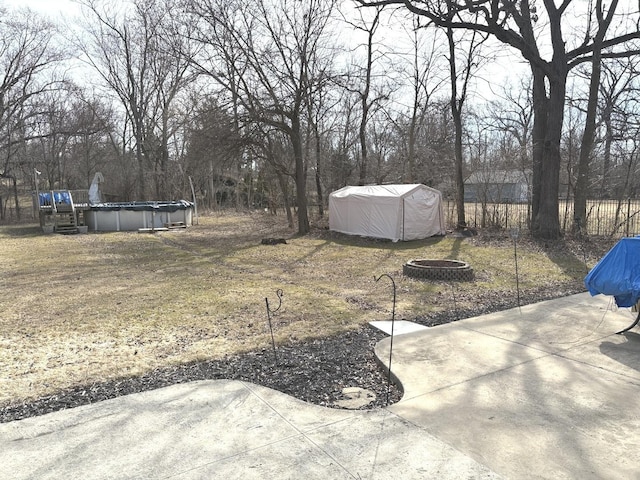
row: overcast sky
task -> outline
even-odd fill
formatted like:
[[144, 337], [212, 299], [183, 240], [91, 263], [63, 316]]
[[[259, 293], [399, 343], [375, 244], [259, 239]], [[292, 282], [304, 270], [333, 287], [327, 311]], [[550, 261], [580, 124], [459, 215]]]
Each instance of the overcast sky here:
[[0, 5], [5, 5], [10, 8], [27, 7], [44, 15], [54, 18], [61, 14], [69, 15], [73, 15], [79, 12], [79, 6], [70, 0], [0, 0]]
[[[49, 17], [52, 21], [56, 21], [60, 16], [64, 16], [70, 19], [77, 15], [80, 15], [80, 6], [73, 0], [0, 0], [0, 6], [4, 5], [12, 9], [14, 8], [25, 7]], [[493, 84], [495, 94], [495, 86], [504, 82], [505, 77], [511, 76], [506, 72], [522, 72], [523, 68], [522, 59], [518, 56], [514, 57], [510, 55], [510, 59], [506, 64], [510, 66], [505, 69], [505, 62], [504, 58], [499, 62], [494, 63], [492, 67], [489, 67], [492, 72], [491, 76], [483, 75], [479, 75], [476, 79], [477, 83], [476, 87], [481, 95], [491, 97], [493, 95], [489, 84]], [[402, 43], [397, 37], [398, 33], [397, 27], [388, 29], [381, 28], [378, 32], [377, 37], [377, 41], [388, 46], [391, 44], [393, 48], [397, 50]], [[350, 36], [355, 38], [358, 32], [351, 31]], [[508, 52], [505, 48], [503, 55]], [[490, 81], [486, 80], [489, 76]]]

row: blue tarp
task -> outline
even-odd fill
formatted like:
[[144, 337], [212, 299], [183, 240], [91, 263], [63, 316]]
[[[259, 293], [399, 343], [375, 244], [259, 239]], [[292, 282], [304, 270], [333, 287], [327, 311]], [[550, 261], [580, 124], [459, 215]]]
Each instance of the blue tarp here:
[[52, 197], [52, 193], [56, 204], [71, 204], [71, 194], [67, 191], [55, 191], [55, 192], [45, 192], [39, 193], [39, 201], [41, 206], [51, 205]]
[[585, 278], [584, 282], [586, 287], [592, 296], [599, 294], [610, 295], [614, 296], [616, 303], [619, 307], [630, 307], [636, 304], [640, 298], [640, 237], [623, 238], [594, 266]]
[[55, 191], [54, 194], [55, 202], [58, 204], [71, 204], [71, 196], [69, 192], [67, 191]]
[[39, 198], [40, 206], [51, 205], [51, 193], [47, 192], [43, 192], [45, 193], [39, 193]]

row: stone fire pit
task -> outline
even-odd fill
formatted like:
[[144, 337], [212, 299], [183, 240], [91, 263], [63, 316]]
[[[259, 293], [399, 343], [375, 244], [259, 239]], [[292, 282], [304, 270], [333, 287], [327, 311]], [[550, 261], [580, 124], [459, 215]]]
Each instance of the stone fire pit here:
[[403, 267], [403, 274], [410, 277], [424, 279], [446, 281], [469, 281], [473, 280], [473, 270], [468, 263], [456, 260], [417, 259], [408, 261]]

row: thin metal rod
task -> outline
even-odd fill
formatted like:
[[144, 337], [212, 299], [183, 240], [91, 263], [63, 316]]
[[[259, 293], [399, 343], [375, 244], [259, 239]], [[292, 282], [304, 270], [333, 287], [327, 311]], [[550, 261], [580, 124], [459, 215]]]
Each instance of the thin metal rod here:
[[458, 308], [456, 299], [455, 290], [453, 283], [451, 283], [450, 286], [451, 286], [452, 296], [453, 301], [456, 320], [460, 320], [460, 316]]
[[395, 320], [396, 298], [396, 285], [394, 279], [390, 275], [385, 273], [376, 278], [375, 276], [374, 278], [377, 283], [383, 276], [387, 277], [391, 280], [393, 288], [393, 297], [392, 318], [392, 322], [390, 344], [388, 371], [387, 398], [385, 399], [388, 406], [390, 402], [391, 376], [391, 368], [393, 347], [394, 331]]
[[282, 305], [282, 300], [283, 292], [280, 288], [275, 292], [279, 300], [279, 304], [277, 308], [273, 310], [270, 309], [268, 298], [265, 297], [266, 308], [269, 327], [270, 331], [275, 362], [277, 363], [278, 361], [274, 336], [272, 324], [271, 313], [274, 313], [278, 311]]
[[520, 294], [518, 265], [517, 244], [517, 238], [514, 237], [514, 247], [515, 269], [516, 282], [517, 294], [517, 303], [519, 310], [521, 306]]

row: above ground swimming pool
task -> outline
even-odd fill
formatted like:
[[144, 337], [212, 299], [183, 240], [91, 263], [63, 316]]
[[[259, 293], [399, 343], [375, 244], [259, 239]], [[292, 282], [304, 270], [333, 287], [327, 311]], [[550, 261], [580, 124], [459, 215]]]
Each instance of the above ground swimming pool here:
[[89, 231], [136, 231], [142, 229], [154, 230], [180, 224], [192, 226], [193, 204], [184, 200], [167, 202], [132, 202], [91, 204], [84, 212], [84, 219]]

